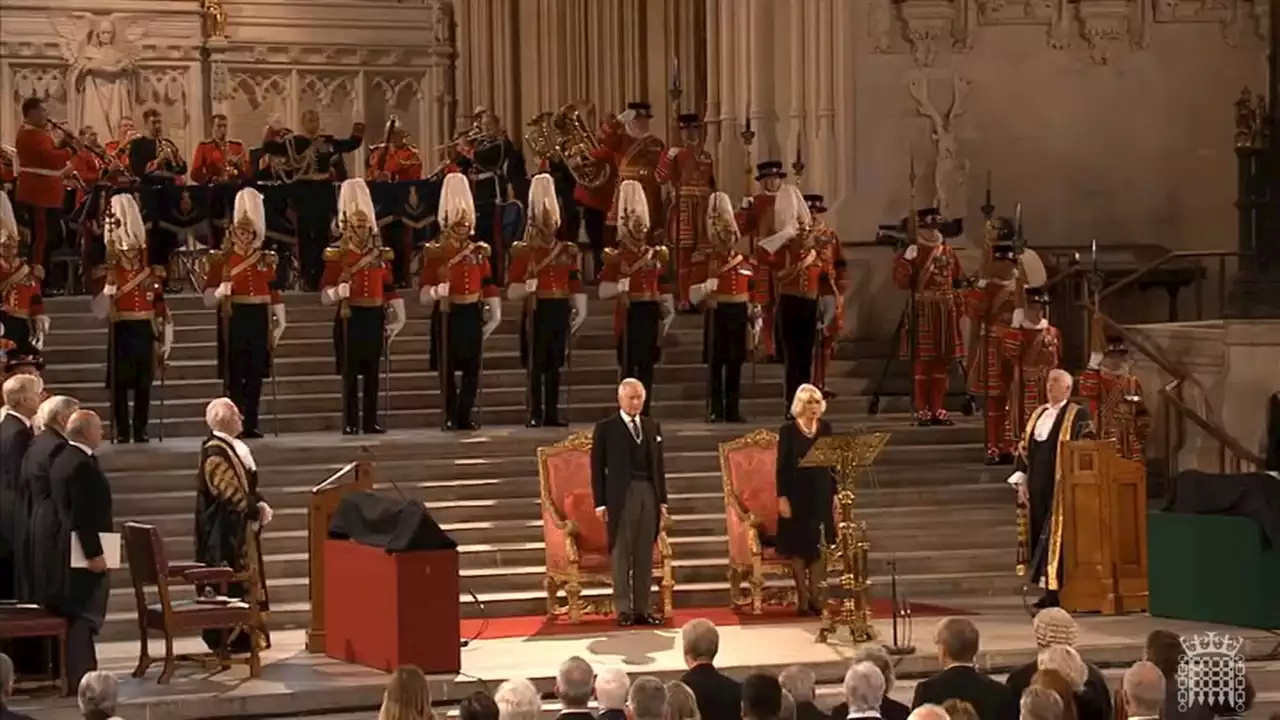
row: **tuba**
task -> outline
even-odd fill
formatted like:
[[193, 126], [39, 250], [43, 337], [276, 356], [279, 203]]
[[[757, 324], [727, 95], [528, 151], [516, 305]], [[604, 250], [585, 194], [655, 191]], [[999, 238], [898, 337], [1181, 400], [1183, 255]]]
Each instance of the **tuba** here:
[[595, 134], [588, 129], [577, 107], [571, 103], [563, 106], [556, 112], [543, 112], [531, 119], [525, 137], [536, 154], [549, 161], [559, 161], [566, 165], [578, 184], [591, 188], [598, 188], [609, 180], [612, 170], [608, 163], [590, 157], [598, 147]]

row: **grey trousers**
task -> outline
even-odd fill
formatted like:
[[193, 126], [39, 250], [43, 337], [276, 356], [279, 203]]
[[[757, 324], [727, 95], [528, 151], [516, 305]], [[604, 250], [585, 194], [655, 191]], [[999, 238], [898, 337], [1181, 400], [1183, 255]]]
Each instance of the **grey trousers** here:
[[637, 613], [646, 614], [650, 612], [650, 594], [653, 546], [656, 540], [658, 517], [659, 512], [654, 486], [647, 482], [632, 482], [628, 488], [622, 514], [618, 521], [618, 530], [611, 556], [613, 591], [615, 610], [620, 615]]

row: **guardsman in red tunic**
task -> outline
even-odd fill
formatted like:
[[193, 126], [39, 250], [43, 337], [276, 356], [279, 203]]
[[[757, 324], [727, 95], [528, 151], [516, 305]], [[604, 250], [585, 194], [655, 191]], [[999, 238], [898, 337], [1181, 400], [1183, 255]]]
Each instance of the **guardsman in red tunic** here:
[[228, 139], [228, 121], [226, 115], [216, 114], [212, 116], [212, 137], [201, 142], [197, 146], [190, 165], [190, 180], [197, 184], [205, 184], [246, 181], [251, 178], [249, 151], [241, 141]]
[[371, 147], [365, 179], [372, 181], [409, 181], [422, 179], [423, 165], [418, 149], [407, 142], [408, 134], [403, 130], [396, 129], [393, 134], [390, 150], [384, 144], [380, 143]]
[[20, 234], [8, 196], [0, 193], [0, 325], [4, 325], [0, 337], [12, 343], [14, 356], [34, 355], [42, 346], [50, 325], [50, 318], [45, 314], [39, 279], [33, 271], [33, 267], [22, 259], [19, 254]]
[[704, 306], [706, 314], [704, 326], [704, 359], [710, 372], [708, 422], [746, 423], [740, 409], [742, 367], [755, 343], [761, 316], [760, 304], [764, 297], [763, 286], [757, 275], [754, 259], [739, 249], [740, 234], [736, 222], [732, 203], [727, 194], [718, 191], [710, 196], [707, 219], [710, 246], [699, 250], [691, 258], [691, 301]]
[[243, 417], [242, 439], [262, 438], [259, 428], [259, 406], [264, 379], [272, 372], [272, 356], [287, 325], [286, 311], [276, 284], [278, 258], [274, 252], [262, 249], [266, 228], [262, 195], [256, 189], [244, 188], [236, 195], [233, 212], [234, 222], [228, 234], [229, 244], [211, 254], [204, 292], [205, 306], [219, 306], [218, 361], [219, 377], [223, 380], [225, 393], [239, 409]]
[[821, 390], [825, 398], [832, 399], [837, 395], [826, 387], [828, 367], [834, 356], [839, 337], [844, 329], [844, 301], [851, 289], [851, 283], [839, 236], [832, 228], [824, 223], [821, 216], [827, 212], [823, 195], [807, 193], [804, 197], [810, 212], [816, 245], [824, 255], [823, 262], [831, 267], [830, 281], [834, 286], [835, 316], [822, 330], [821, 347], [814, 361], [813, 384]]
[[675, 306], [669, 285], [670, 259], [667, 248], [649, 244], [650, 228], [649, 203], [643, 186], [636, 180], [624, 180], [619, 187], [618, 203], [618, 247], [606, 250], [599, 284], [599, 297], [606, 300], [616, 298], [615, 321], [619, 366], [622, 377], [638, 379], [647, 390], [643, 415], [649, 415], [653, 394], [654, 369], [660, 358], [660, 344], [674, 318]]
[[[432, 365], [443, 376], [444, 430], [477, 430], [479, 425], [472, 415], [478, 393], [483, 363], [483, 343], [497, 327], [502, 318], [500, 289], [493, 281], [489, 244], [471, 239], [477, 225], [474, 204], [467, 178], [460, 173], [452, 173], [445, 178], [438, 211], [442, 231], [439, 238], [425, 247], [420, 279], [420, 302], [432, 306]], [[455, 372], [460, 373], [460, 383], [455, 378]]]
[[524, 239], [512, 247], [507, 292], [510, 299], [524, 302], [520, 330], [521, 356], [528, 373], [528, 427], [568, 426], [559, 413], [560, 368], [565, 362], [571, 336], [587, 317], [587, 300], [580, 276], [581, 256], [576, 244], [558, 237], [561, 218], [554, 180], [549, 173], [540, 173], [533, 178], [528, 201], [529, 218]]
[[1003, 340], [1011, 328], [1014, 311], [1023, 299], [1016, 277], [1018, 254], [1010, 233], [1006, 232], [991, 246], [986, 275], [978, 280], [975, 287], [967, 293], [968, 314], [974, 319], [974, 332], [967, 361], [968, 391], [976, 397], [982, 398], [985, 430], [986, 463], [990, 465], [1013, 464], [1014, 449], [1006, 424], [1008, 420], [1009, 388], [1013, 380], [1013, 365], [1002, 349]]
[[15, 145], [17, 156], [18, 176], [14, 200], [30, 224], [30, 246], [27, 259], [36, 275], [43, 281], [50, 253], [63, 245], [62, 217], [66, 191], [64, 181], [74, 173], [70, 164], [73, 139], [64, 135], [55, 141], [42, 101], [36, 98], [29, 98], [22, 103], [24, 122], [17, 135]]
[[122, 117], [118, 125], [118, 138], [112, 139], [107, 142], [104, 148], [107, 154], [114, 158], [124, 166], [128, 166], [128, 143], [138, 135], [135, 122], [132, 117]]
[[[340, 238], [324, 250], [320, 300], [326, 305], [338, 305], [334, 326], [336, 359], [343, 384], [344, 435], [380, 434], [386, 431], [377, 421], [380, 364], [391, 343], [404, 326], [407, 318], [404, 303], [395, 290], [392, 266], [394, 251], [381, 246], [376, 213], [367, 185], [363, 179], [348, 179], [341, 185], [338, 205]], [[358, 384], [361, 397], [357, 403]]]
[[[765, 161], [757, 164], [756, 180], [760, 185], [761, 191], [744, 199], [737, 220], [743, 235], [748, 238], [758, 266], [768, 266], [770, 253], [758, 248], [759, 241], [770, 237], [778, 231], [774, 224], [774, 213], [777, 195], [787, 174], [781, 161]], [[777, 297], [772, 286], [772, 278], [768, 272], [759, 277], [766, 298], [762, 310], [760, 347], [765, 358], [772, 361], [777, 359], [775, 313]]]
[[808, 206], [799, 189], [793, 185], [787, 185], [780, 191], [775, 206], [775, 227], [781, 228], [771, 236], [760, 241], [759, 248], [770, 253], [773, 287], [777, 295], [776, 320], [780, 328], [781, 350], [785, 367], [785, 404], [789, 418], [791, 402], [800, 386], [811, 382], [816, 348], [820, 334], [836, 317], [836, 298], [831, 255], [820, 247]]
[[964, 308], [964, 295], [956, 290], [964, 278], [959, 259], [940, 231], [945, 222], [936, 209], [928, 208], [917, 212], [917, 238], [896, 257], [893, 274], [895, 285], [910, 292], [915, 317], [909, 317], [900, 348], [901, 356], [912, 361], [914, 410], [919, 426], [954, 424], [944, 407], [951, 363], [965, 355], [960, 319]]
[[[1080, 377], [1078, 393], [1088, 401], [1090, 415], [1094, 420], [1099, 439], [1114, 440], [1117, 444], [1120, 457], [1145, 463], [1145, 443], [1151, 431], [1151, 416], [1145, 404], [1142, 385], [1132, 371], [1132, 361], [1123, 337], [1119, 335], [1108, 335], [1105, 339], [1105, 353], [1097, 348], [1091, 353], [1087, 368]], [[1095, 319], [1094, 326], [1100, 328], [1102, 321]]]
[[[151, 388], [155, 372], [166, 363], [173, 343], [174, 329], [163, 295], [164, 267], [148, 265], [146, 230], [138, 205], [131, 194], [117, 194], [111, 198], [110, 215], [106, 221], [107, 262], [102, 272], [95, 274], [104, 284], [92, 304], [94, 314], [110, 322], [108, 373], [107, 381], [112, 395], [113, 428], [118, 443], [147, 443]], [[133, 390], [133, 413], [129, 413], [128, 392]]]
[[691, 283], [692, 257], [695, 251], [709, 248], [705, 220], [708, 216], [708, 204], [711, 193], [716, 189], [712, 156], [704, 149], [705, 135], [701, 119], [697, 114], [687, 113], [678, 116], [682, 146], [670, 148], [663, 154], [656, 171], [657, 182], [670, 185], [675, 196], [675, 211], [668, 220], [668, 246], [674, 249], [678, 257], [677, 302], [682, 309], [689, 309], [689, 287]]
[[1062, 342], [1059, 330], [1050, 325], [1045, 313], [1049, 302], [1049, 294], [1040, 288], [1026, 288], [1024, 306], [1013, 312], [1012, 325], [1003, 338], [1003, 349], [1005, 356], [1013, 364], [1013, 376], [1010, 419], [1007, 424], [1012, 443], [1018, 441], [1033, 411], [1048, 401], [1046, 388], [1049, 372], [1060, 365]]
[[[650, 133], [651, 106], [644, 102], [631, 102], [623, 113], [607, 121], [600, 134], [601, 144], [592, 154], [592, 159], [605, 160], [615, 167], [619, 183], [629, 180], [637, 181], [644, 189], [648, 205], [651, 233], [664, 229], [664, 209], [662, 197], [662, 184], [657, 177], [657, 167], [666, 149], [665, 142]], [[614, 195], [605, 224], [618, 232], [619, 195]]]

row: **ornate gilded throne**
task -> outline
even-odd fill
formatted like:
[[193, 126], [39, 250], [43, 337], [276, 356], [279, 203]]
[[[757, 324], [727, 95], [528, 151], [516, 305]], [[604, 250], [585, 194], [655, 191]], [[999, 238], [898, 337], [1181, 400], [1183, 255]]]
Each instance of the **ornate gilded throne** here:
[[[611, 587], [611, 568], [606, 524], [596, 515], [591, 483], [591, 431], [577, 432], [555, 445], [538, 448], [537, 452], [546, 565], [545, 585], [548, 618], [567, 614], [571, 622], [578, 623], [586, 610], [606, 614], [612, 611], [612, 596], [592, 602], [582, 599], [582, 590], [587, 584]], [[670, 617], [673, 609], [673, 579], [671, 546], [668, 538], [669, 520], [664, 518], [654, 547], [653, 576], [658, 582], [664, 617]], [[563, 590], [567, 605], [563, 608], [558, 599]]]
[[[776, 487], [776, 457], [778, 433], [760, 428], [747, 435], [719, 445], [719, 460], [722, 477], [729, 551], [729, 567], [730, 603], [735, 609], [750, 605], [751, 614], [762, 614], [765, 597], [765, 581], [770, 576], [791, 578], [788, 561], [778, 555], [773, 547], [765, 545], [761, 537], [775, 535], [778, 524], [778, 507]], [[745, 578], [749, 587], [747, 595], [742, 595], [741, 586]], [[795, 593], [788, 591], [780, 601], [784, 603]]]

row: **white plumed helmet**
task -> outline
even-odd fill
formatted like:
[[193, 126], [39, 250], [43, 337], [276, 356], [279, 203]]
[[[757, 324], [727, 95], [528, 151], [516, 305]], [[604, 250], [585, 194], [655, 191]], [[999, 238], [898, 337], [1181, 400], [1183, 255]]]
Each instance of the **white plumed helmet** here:
[[116, 219], [116, 223], [108, 225], [106, 236], [106, 246], [124, 249], [142, 249], [146, 247], [146, 230], [140, 209], [134, 197], [128, 193], [119, 193], [111, 197], [111, 210]]
[[632, 180], [626, 180], [621, 183], [618, 191], [617, 208], [617, 226], [620, 231], [625, 231], [633, 240], [645, 240], [649, 229], [651, 220], [649, 212], [648, 199], [643, 187], [639, 182]]
[[530, 225], [536, 225], [540, 227], [557, 228], [561, 225], [560, 209], [553, 178], [549, 173], [540, 173], [532, 179], [528, 200], [528, 211], [530, 218]]
[[475, 227], [475, 221], [476, 217], [473, 198], [468, 180], [464, 175], [455, 172], [447, 175], [444, 180], [437, 212], [441, 227], [445, 229], [461, 225], [465, 225], [469, 228], [468, 232]]
[[265, 237], [265, 214], [263, 196], [254, 188], [244, 188], [238, 192], [235, 198], [233, 216], [235, 225], [242, 225], [250, 227], [255, 234], [255, 244], [261, 244]]

